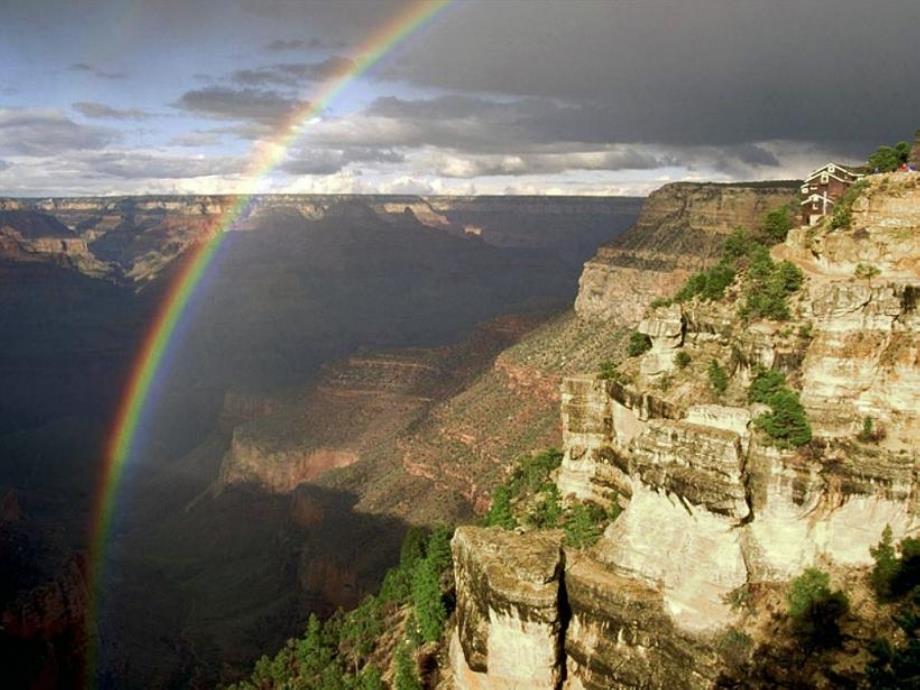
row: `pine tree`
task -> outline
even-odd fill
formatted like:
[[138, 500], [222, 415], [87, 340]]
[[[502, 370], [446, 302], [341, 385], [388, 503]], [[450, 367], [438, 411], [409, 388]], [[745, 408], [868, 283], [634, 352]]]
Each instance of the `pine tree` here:
[[890, 525], [886, 525], [879, 543], [876, 547], [870, 547], [870, 553], [875, 562], [870, 578], [877, 597], [882, 600], [888, 599], [892, 595], [891, 586], [893, 581], [899, 570], [899, 560], [893, 544], [893, 537]]
[[492, 498], [492, 503], [484, 521], [486, 526], [498, 526], [508, 529], [514, 529], [517, 525], [517, 521], [514, 516], [511, 506], [511, 497], [509, 489], [503, 486], [499, 486], [495, 491]]
[[424, 559], [417, 564], [412, 583], [412, 596], [414, 608], [422, 638], [425, 642], [434, 642], [440, 639], [444, 623], [446, 619], [446, 611], [443, 603], [439, 579], [439, 574], [429, 559]]
[[424, 690], [418, 676], [415, 663], [411, 657], [407, 648], [405, 645], [400, 645], [396, 652], [395, 663], [394, 686], [395, 690]]

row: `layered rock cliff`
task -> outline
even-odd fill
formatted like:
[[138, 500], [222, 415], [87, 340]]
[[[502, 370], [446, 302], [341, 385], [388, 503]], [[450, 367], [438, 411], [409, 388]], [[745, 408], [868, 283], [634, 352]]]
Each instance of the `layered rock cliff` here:
[[189, 249], [224, 229], [244, 231], [256, 229], [278, 214], [295, 216], [300, 220], [380, 221], [393, 225], [413, 223], [461, 237], [475, 238], [498, 247], [539, 249], [552, 252], [571, 265], [579, 265], [599, 243], [630, 225], [642, 202], [639, 198], [527, 197], [454, 197], [394, 195], [278, 195], [256, 195], [243, 202], [236, 196], [222, 195], [0, 199], [0, 258], [55, 260], [94, 277], [105, 277], [141, 285], [152, 280]]
[[627, 232], [600, 248], [595, 257], [585, 264], [575, 305], [576, 312], [581, 318], [609, 320], [625, 324], [636, 323], [652, 300], [675, 291], [691, 273], [712, 263], [724, 238], [739, 227], [755, 228], [759, 226], [765, 214], [794, 200], [798, 187], [798, 182], [785, 182], [740, 184], [682, 183], [669, 184], [651, 193], [644, 203], [636, 224]]
[[[450, 650], [456, 688], [714, 688], [729, 665], [723, 642], [729, 634], [770, 645], [758, 618], [769, 614], [737, 605], [752, 592], [775, 591], [806, 568], [820, 565], [840, 581], [856, 582], [871, 562], [870, 551], [888, 525], [897, 541], [920, 527], [917, 492], [920, 391], [920, 323], [915, 309], [920, 280], [920, 174], [872, 175], [853, 207], [849, 226], [793, 229], [785, 243], [771, 249], [774, 261], [789, 260], [803, 272], [803, 285], [788, 298], [789, 319], [780, 321], [741, 315], [746, 277], [737, 278], [720, 300], [695, 299], [646, 311], [642, 295], [624, 312], [622, 294], [598, 292], [579, 306], [593, 316], [614, 319], [645, 315], [637, 330], [649, 338], [647, 352], [624, 360], [608, 378], [586, 375], [565, 378], [560, 391], [565, 455], [555, 483], [567, 499], [626, 506], [591, 549], [565, 548], [558, 607], [547, 611], [545, 601], [525, 601], [526, 576], [518, 584], [469, 572], [531, 572], [554, 560], [522, 546], [537, 537], [461, 528], [454, 537], [458, 594], [457, 631]], [[564, 648], [551, 670], [518, 686], [489, 665], [493, 635], [505, 647], [535, 644], [529, 620], [563, 621], [543, 648]], [[768, 434], [769, 407], [751, 400], [750, 384], [767, 370], [781, 374], [791, 397], [799, 396], [814, 438], [788, 443]], [[851, 664], [837, 679], [857, 683], [860, 666]], [[725, 372], [724, 384], [713, 385], [713, 361]]]

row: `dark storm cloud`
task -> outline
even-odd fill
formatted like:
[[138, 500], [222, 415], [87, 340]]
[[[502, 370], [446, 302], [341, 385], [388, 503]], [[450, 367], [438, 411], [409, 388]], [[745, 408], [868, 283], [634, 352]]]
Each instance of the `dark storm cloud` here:
[[127, 120], [140, 121], [151, 117], [153, 115], [137, 108], [123, 109], [115, 108], [102, 103], [94, 102], [75, 102], [72, 107], [77, 111], [86, 117], [98, 119]]
[[332, 56], [324, 60], [310, 63], [281, 63], [255, 69], [243, 69], [235, 71], [230, 77], [234, 82], [247, 86], [263, 86], [270, 85], [299, 86], [309, 82], [321, 81], [347, 73], [355, 65], [351, 59], [339, 56]]
[[211, 86], [185, 92], [173, 106], [202, 116], [221, 119], [228, 119], [252, 122], [264, 126], [272, 126], [298, 109], [304, 107], [306, 103], [271, 90], [247, 88], [236, 89], [219, 86]]
[[390, 150], [359, 147], [345, 149], [301, 149], [292, 153], [281, 167], [286, 172], [293, 174], [309, 174], [318, 175], [334, 173], [353, 163], [383, 163], [392, 164], [401, 163], [406, 159], [403, 154]]
[[69, 151], [101, 148], [117, 138], [117, 133], [110, 129], [78, 124], [58, 111], [29, 109], [0, 109], [0, 152], [33, 156], [52, 155]]
[[[723, 145], [776, 139], [884, 141], [914, 130], [920, 108], [920, 89], [907, 87], [917, 81], [919, 4], [916, 0], [886, 0], [869, 4], [861, 0], [760, 1], [738, 0], [564, 2], [468, 0], [454, 4], [383, 68], [383, 75], [423, 85], [475, 93], [487, 92], [554, 99], [596, 110], [605, 137], [612, 141], [649, 142], [688, 145]], [[567, 126], [569, 139], [589, 139], [599, 123], [576, 110]]]

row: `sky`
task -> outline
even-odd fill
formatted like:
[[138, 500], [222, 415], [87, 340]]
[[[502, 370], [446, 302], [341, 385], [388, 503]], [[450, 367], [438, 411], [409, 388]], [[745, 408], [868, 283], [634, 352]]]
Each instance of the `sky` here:
[[672, 180], [746, 180], [798, 178], [827, 161], [858, 162], [877, 146], [910, 138], [920, 125], [920, 2], [913, 0], [454, 0], [347, 88], [305, 126], [275, 170], [255, 181], [245, 174], [253, 150], [276, 135], [285, 118], [311, 100], [326, 82], [347, 73], [369, 35], [422, 0], [0, 0], [0, 195], [27, 196], [100, 194], [269, 192], [461, 194], [644, 194]]

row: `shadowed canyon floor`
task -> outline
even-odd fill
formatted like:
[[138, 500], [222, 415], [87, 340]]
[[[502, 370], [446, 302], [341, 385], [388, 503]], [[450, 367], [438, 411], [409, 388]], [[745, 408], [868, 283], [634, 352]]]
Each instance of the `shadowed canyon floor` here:
[[[263, 197], [223, 244], [161, 381], [126, 479], [112, 542], [111, 576], [100, 621], [106, 674], [115, 686], [178, 687], [230, 677], [264, 649], [302, 626], [306, 613], [352, 605], [392, 561], [406, 524], [468, 515], [483, 494], [466, 479], [473, 467], [430, 490], [427, 459], [413, 464], [413, 447], [437, 448], [440, 432], [428, 431], [431, 415], [453, 414], [450, 402], [473, 385], [520, 404], [534, 406], [526, 387], [508, 398], [513, 382], [528, 379], [495, 356], [572, 299], [581, 264], [598, 244], [626, 228], [638, 210], [638, 199], [357, 197]], [[0, 333], [3, 382], [0, 485], [12, 488], [36, 535], [51, 525], [68, 526], [58, 537], [64, 554], [80, 551], [103, 438], [144, 329], [185, 254], [208, 236], [228, 197], [141, 197], [108, 199], [0, 200]], [[546, 439], [559, 437], [557, 422], [538, 404], [535, 434]], [[498, 468], [513, 444], [485, 452], [486, 466]], [[62, 567], [46, 561], [45, 581], [54, 581]], [[20, 601], [22, 590], [3, 592], [5, 602]], [[480, 456], [479, 440], [459, 447]], [[551, 399], [553, 385], [545, 385], [537, 400]]]

